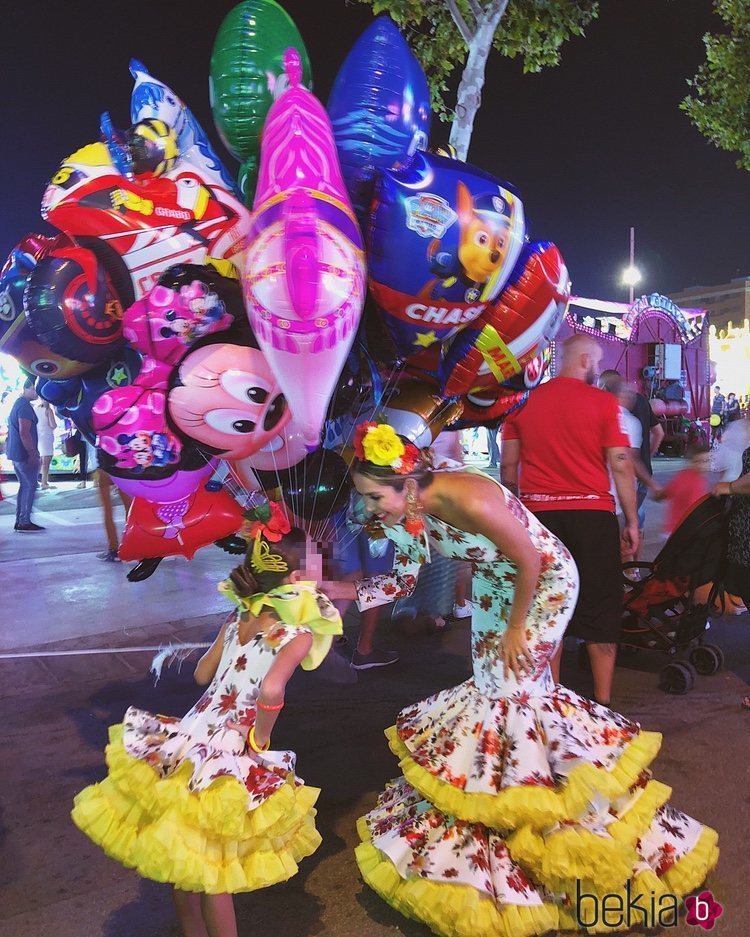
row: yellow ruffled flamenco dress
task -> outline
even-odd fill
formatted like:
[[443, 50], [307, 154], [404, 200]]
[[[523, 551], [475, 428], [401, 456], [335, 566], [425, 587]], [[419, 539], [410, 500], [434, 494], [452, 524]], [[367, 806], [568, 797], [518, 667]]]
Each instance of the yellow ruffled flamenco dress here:
[[402, 914], [424, 922], [443, 937], [519, 937], [568, 930], [597, 933], [663, 923], [678, 899], [699, 886], [718, 861], [717, 833], [668, 805], [671, 789], [653, 778], [649, 767], [659, 750], [662, 737], [552, 681], [548, 662], [562, 638], [577, 598], [578, 574], [568, 551], [506, 490], [506, 502], [528, 532], [542, 558], [542, 571], [525, 630], [533, 666], [526, 677], [505, 676], [500, 647], [515, 584], [515, 568], [486, 537], [462, 531], [428, 515], [423, 538], [411, 538], [400, 525], [385, 530], [396, 545], [395, 572], [358, 583], [359, 608], [375, 606], [410, 591], [431, 549], [473, 563], [472, 679], [404, 709], [386, 735], [403, 774], [384, 789], [374, 808], [357, 822], [362, 841], [355, 854], [365, 882]]
[[71, 816], [76, 825], [111, 857], [148, 879], [171, 884], [181, 890], [208, 893], [234, 893], [253, 890], [287, 880], [297, 872], [297, 862], [316, 851], [322, 840], [315, 826], [315, 803], [321, 791], [305, 785], [295, 773], [295, 754], [289, 751], [270, 751], [255, 755], [245, 741], [255, 721], [257, 699], [263, 679], [281, 648], [303, 631], [313, 635], [313, 647], [301, 665], [307, 670], [319, 666], [331, 646], [332, 636], [342, 632], [340, 615], [325, 596], [310, 583], [295, 583], [243, 601], [237, 598], [227, 582], [219, 588], [254, 615], [269, 605], [279, 617], [278, 625], [240, 645], [237, 616], [227, 625], [221, 659], [213, 680], [200, 699], [182, 719], [152, 714], [130, 706], [122, 723], [111, 727], [106, 754], [108, 777], [77, 794]]

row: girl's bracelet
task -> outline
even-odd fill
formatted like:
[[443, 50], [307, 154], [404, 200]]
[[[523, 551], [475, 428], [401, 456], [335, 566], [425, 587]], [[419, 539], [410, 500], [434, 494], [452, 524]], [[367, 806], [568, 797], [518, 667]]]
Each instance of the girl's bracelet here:
[[256, 701], [256, 705], [259, 710], [270, 712], [277, 712], [284, 708], [284, 701], [277, 705], [268, 705], [263, 703], [258, 699]]
[[270, 738], [262, 748], [258, 746], [255, 740], [255, 728], [253, 724], [248, 735], [248, 743], [251, 749], [256, 753], [260, 754], [268, 750], [270, 746]]

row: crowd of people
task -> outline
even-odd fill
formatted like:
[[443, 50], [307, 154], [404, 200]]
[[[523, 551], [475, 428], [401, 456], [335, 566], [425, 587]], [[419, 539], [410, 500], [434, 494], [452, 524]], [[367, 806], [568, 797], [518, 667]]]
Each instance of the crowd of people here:
[[[379, 609], [412, 596], [425, 569], [441, 557], [471, 569], [471, 637], [472, 678], [404, 708], [386, 734], [402, 771], [358, 822], [357, 862], [364, 881], [390, 905], [441, 935], [531, 935], [553, 930], [583, 930], [591, 897], [625, 893], [629, 884], [647, 883], [655, 894], [683, 895], [699, 886], [718, 861], [717, 833], [667, 804], [670, 790], [650, 778], [661, 737], [610, 709], [613, 673], [622, 623], [622, 555], [638, 555], [647, 494], [668, 502], [666, 527], [672, 530], [687, 506], [708, 491], [709, 450], [692, 451], [687, 465], [664, 488], [653, 481], [651, 459], [660, 438], [658, 423], [616, 372], [598, 373], [603, 350], [588, 336], [574, 336], [563, 345], [558, 375], [535, 391], [526, 407], [505, 421], [500, 448], [500, 481], [459, 459], [418, 449], [386, 424], [365, 423], [356, 432], [351, 477], [355, 492], [346, 525], [349, 548], [337, 557], [336, 578], [323, 578], [321, 558], [281, 505], [272, 505], [273, 529], [259, 518], [248, 527], [248, 556], [221, 587], [236, 607], [195, 669], [195, 680], [208, 688], [184, 718], [158, 716], [131, 707], [110, 733], [105, 780], [79, 793], [72, 818], [111, 857], [148, 878], [173, 884], [176, 910], [185, 936], [236, 937], [233, 895], [288, 879], [320, 843], [312, 807], [319, 793], [297, 778], [294, 753], [271, 749], [272, 732], [284, 705], [285, 688], [294, 670], [318, 667], [342, 633], [340, 610], [355, 602], [363, 621], [352, 664], [359, 669], [389, 665], [398, 657], [373, 646]], [[719, 483], [713, 493], [734, 496], [730, 572], [739, 595], [750, 597], [750, 448], [738, 479]], [[585, 642], [593, 676], [593, 702], [566, 687], [561, 675], [561, 650], [566, 634]]]

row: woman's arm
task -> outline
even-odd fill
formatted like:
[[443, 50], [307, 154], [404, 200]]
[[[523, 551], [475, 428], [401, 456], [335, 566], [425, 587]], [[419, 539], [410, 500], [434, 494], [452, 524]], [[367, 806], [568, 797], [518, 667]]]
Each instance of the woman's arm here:
[[750, 495], [750, 473], [748, 473], [731, 482], [719, 482], [713, 489], [712, 494], [718, 497], [724, 495], [728, 495], [745, 496]]
[[[311, 649], [313, 639], [312, 634], [303, 631], [282, 647], [262, 681], [257, 703], [258, 707], [256, 716], [254, 738], [258, 748], [264, 747], [269, 740], [284, 700], [286, 686], [293, 673]], [[280, 707], [276, 709], [264, 709], [263, 707]]]
[[210, 683], [214, 676], [219, 665], [223, 649], [224, 639], [227, 626], [234, 615], [230, 615], [230, 617], [225, 621], [213, 643], [206, 653], [201, 657], [196, 666], [194, 673], [194, 679], [200, 685], [206, 685]]

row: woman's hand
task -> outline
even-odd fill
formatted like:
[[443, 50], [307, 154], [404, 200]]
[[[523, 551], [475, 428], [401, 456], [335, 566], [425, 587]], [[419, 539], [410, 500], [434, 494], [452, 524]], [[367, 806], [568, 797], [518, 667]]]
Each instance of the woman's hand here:
[[525, 628], [508, 627], [500, 642], [500, 648], [504, 669], [504, 675], [507, 680], [509, 669], [517, 679], [529, 673], [533, 667], [533, 660], [527, 642]]
[[243, 565], [238, 566], [229, 574], [229, 578], [233, 585], [236, 593], [239, 598], [246, 598], [254, 594], [257, 590], [257, 581], [251, 572]]
[[347, 600], [352, 601], [357, 599], [357, 593], [355, 583], [347, 581], [322, 581], [318, 583], [318, 589], [328, 597], [331, 601], [342, 600]]

